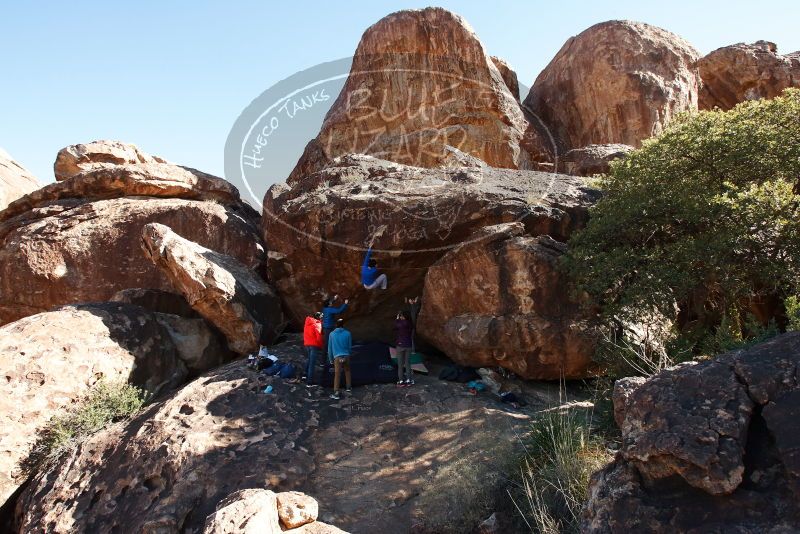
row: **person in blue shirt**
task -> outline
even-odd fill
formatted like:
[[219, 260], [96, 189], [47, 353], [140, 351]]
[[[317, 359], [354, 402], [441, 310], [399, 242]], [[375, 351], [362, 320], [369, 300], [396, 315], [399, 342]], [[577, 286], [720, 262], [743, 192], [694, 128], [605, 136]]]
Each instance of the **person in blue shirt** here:
[[322, 332], [323, 336], [323, 354], [325, 357], [328, 353], [328, 339], [330, 334], [334, 329], [337, 321], [336, 316], [344, 312], [347, 308], [349, 299], [345, 299], [343, 304], [335, 308], [334, 304], [338, 298], [338, 294], [332, 297], [326, 298], [323, 302]]
[[371, 290], [376, 288], [387, 289], [388, 279], [385, 273], [380, 273], [377, 266], [377, 261], [371, 258], [372, 252], [372, 247], [370, 246], [365, 256], [361, 272], [362, 283], [365, 289]]
[[340, 381], [342, 369], [344, 369], [346, 381], [346, 393], [352, 393], [352, 385], [350, 359], [352, 344], [352, 338], [350, 332], [344, 328], [344, 322], [342, 318], [337, 321], [337, 328], [330, 333], [328, 344], [328, 360], [334, 364], [334, 381], [333, 385], [334, 391], [330, 398], [337, 400], [341, 398], [339, 394]]

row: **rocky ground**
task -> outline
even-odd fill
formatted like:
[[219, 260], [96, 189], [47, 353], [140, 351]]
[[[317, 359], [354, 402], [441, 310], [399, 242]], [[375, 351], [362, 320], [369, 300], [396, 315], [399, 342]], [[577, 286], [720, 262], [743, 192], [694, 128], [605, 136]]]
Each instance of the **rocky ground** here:
[[[401, 533], [410, 531], [461, 532], [475, 527], [494, 511], [516, 471], [512, 460], [522, 452], [522, 439], [534, 413], [560, 404], [557, 385], [518, 384], [529, 405], [517, 411], [489, 394], [471, 395], [463, 384], [440, 381], [435, 375], [421, 376], [413, 388], [397, 388], [394, 384], [361, 386], [338, 402], [329, 398], [330, 390], [264, 376], [247, 368], [244, 361], [236, 361], [210, 372], [153, 405], [126, 426], [118, 426], [96, 435], [53, 471], [33, 481], [22, 494], [17, 505], [18, 527], [24, 532], [112, 531], [125, 525], [136, 529], [196, 532], [220, 500], [237, 489], [267, 487], [276, 491], [301, 490], [319, 500], [322, 521], [351, 532]], [[297, 335], [274, 349], [281, 359], [303, 363]], [[274, 387], [272, 394], [262, 393], [267, 384]], [[433, 373], [441, 366], [433, 362]]]

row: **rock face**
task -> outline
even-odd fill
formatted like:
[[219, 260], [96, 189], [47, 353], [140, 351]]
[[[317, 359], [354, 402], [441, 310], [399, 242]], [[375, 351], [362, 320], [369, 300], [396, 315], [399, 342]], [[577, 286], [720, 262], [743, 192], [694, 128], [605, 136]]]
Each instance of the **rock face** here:
[[[407, 297], [421, 294], [427, 269], [455, 247], [474, 238], [473, 234], [482, 227], [519, 221], [529, 236], [549, 235], [562, 242], [586, 221], [589, 207], [598, 197], [598, 191], [586, 188], [581, 178], [550, 174], [476, 166], [441, 169], [425, 169], [405, 166], [365, 156], [349, 156], [340, 159], [324, 170], [306, 177], [292, 186], [276, 185], [268, 191], [264, 201], [263, 231], [270, 254], [268, 261], [269, 278], [281, 296], [290, 319], [298, 326], [307, 314], [318, 309], [324, 296], [335, 293], [352, 299], [347, 314], [348, 326], [358, 339], [381, 338], [392, 342], [393, 319]], [[360, 269], [367, 246], [372, 238], [378, 266], [389, 276], [388, 290], [367, 292], [361, 284]], [[458, 285], [447, 289], [451, 294]]]
[[319, 511], [318, 504], [315, 499], [300, 492], [283, 492], [277, 495], [277, 504], [280, 521], [287, 529], [292, 529], [297, 528], [309, 523], [316, 521]]
[[614, 418], [618, 428], [623, 426], [627, 410], [629, 401], [632, 393], [646, 381], [643, 377], [625, 377], [615, 382], [613, 389], [612, 398], [614, 410]]
[[520, 97], [518, 78], [516, 73], [508, 63], [503, 59], [495, 56], [491, 56], [492, 61], [500, 72], [503, 79], [507, 87], [513, 96], [519, 101]]
[[153, 314], [160, 325], [175, 342], [178, 357], [186, 367], [192, 377], [231, 360], [236, 356], [229, 348], [225, 340], [217, 331], [212, 329], [206, 321], [200, 318], [188, 318], [166, 313], [158, 313]]
[[0, 211], [4, 210], [10, 203], [18, 198], [35, 190], [39, 187], [38, 181], [30, 172], [17, 162], [11, 158], [9, 154], [0, 148]]
[[558, 261], [566, 250], [566, 245], [547, 236], [525, 236], [521, 222], [484, 228], [479, 239], [458, 247], [445, 255], [428, 270], [425, 280], [424, 299], [419, 321], [419, 333], [430, 343], [444, 352], [453, 360], [464, 365], [487, 367], [502, 366], [525, 378], [542, 379], [577, 378], [586, 376], [596, 344], [590, 319], [581, 313], [580, 304], [569, 299], [569, 287], [558, 269]]
[[[491, 513], [488, 495], [505, 495], [504, 485], [515, 471], [503, 459], [523, 453], [517, 437], [529, 427], [533, 412], [553, 405], [551, 401], [538, 398], [545, 388], [558, 398], [558, 386], [518, 382], [529, 405], [521, 411], [510, 411], [492, 395], [463, 396], [463, 385], [420, 375], [413, 391], [384, 384], [359, 387], [339, 402], [332, 402], [323, 388], [308, 388], [249, 370], [242, 360], [215, 369], [150, 405], [129, 423], [106, 428], [63, 457], [53, 469], [34, 478], [17, 500], [15, 531], [28, 533], [117, 532], [200, 532], [224, 499], [239, 490], [301, 491], [317, 499], [320, 519], [288, 532], [334, 534], [343, 532], [325, 523], [353, 532], [406, 533], [422, 522], [428, 532], [469, 531]], [[283, 361], [302, 365], [301, 335], [289, 335], [291, 341], [270, 348]], [[259, 512], [244, 505], [241, 519], [248, 520]], [[271, 394], [262, 393], [267, 385], [274, 386]], [[504, 532], [516, 532], [500, 522]]]
[[28, 317], [0, 328], [0, 368], [3, 378], [3, 393], [0, 397], [0, 502], [4, 502], [25, 478], [17, 465], [28, 453], [36, 438], [36, 431], [60, 410], [80, 397], [100, 378], [129, 381], [156, 392], [179, 385], [187, 376], [187, 367], [196, 367], [192, 361], [184, 361], [184, 355], [190, 354], [193, 359], [201, 357], [192, 350], [210, 333], [196, 328], [176, 336], [159, 320], [161, 316], [179, 329], [187, 319], [152, 313], [140, 307], [127, 304], [107, 303], [70, 306]]
[[718, 49], [701, 58], [698, 63], [702, 86], [699, 97], [699, 109], [712, 109], [716, 107], [726, 111], [742, 101], [776, 97], [787, 87], [800, 87], [800, 52], [786, 55], [778, 55], [776, 44], [765, 41], [759, 41], [752, 44], [740, 43]]
[[698, 80], [695, 63], [699, 56], [697, 51], [684, 39], [660, 28], [632, 21], [608, 21], [593, 26], [567, 41], [553, 59], [537, 78], [524, 103], [525, 107], [542, 119], [556, 138], [561, 152], [594, 144], [621, 143], [638, 147], [643, 140], [659, 133], [667, 122], [677, 113], [697, 108]]
[[134, 288], [128, 288], [118, 292], [111, 297], [110, 301], [127, 303], [137, 305], [152, 311], [192, 318], [197, 318], [201, 316], [193, 309], [182, 295], [173, 292], [150, 289]]
[[101, 168], [107, 168], [129, 164], [169, 163], [165, 160], [157, 156], [152, 156], [142, 151], [136, 145], [110, 140], [99, 140], [88, 143], [73, 145], [61, 149], [57, 155], [54, 165], [54, 173], [57, 181], [65, 180], [83, 171]]
[[621, 423], [623, 445], [614, 462], [593, 477], [583, 528], [584, 532], [627, 532], [645, 529], [650, 532], [690, 531], [701, 526], [706, 532], [787, 532], [795, 530], [800, 521], [800, 497], [797, 426], [794, 422], [800, 401], [797, 374], [800, 363], [800, 333], [783, 334], [757, 346], [723, 355], [712, 361], [680, 365], [639, 383], [626, 383], [619, 394], [615, 393], [615, 414]]
[[398, 11], [382, 19], [365, 31], [354, 55], [350, 74], [340, 94], [327, 115], [317, 138], [311, 141], [287, 181], [291, 183], [321, 169], [336, 157], [351, 153], [364, 153], [395, 162], [422, 167], [437, 167], [452, 158], [447, 145], [479, 158], [493, 166], [511, 168], [532, 168], [533, 161], [545, 157], [546, 151], [538, 135], [530, 128], [516, 97], [470, 27], [461, 17], [441, 8]]
[[105, 301], [122, 289], [143, 288], [169, 291], [172, 287], [140, 251], [141, 229], [148, 221], [166, 224], [183, 236], [211, 249], [234, 257], [249, 267], [257, 268], [263, 262], [264, 254], [257, 228], [257, 214], [239, 200], [235, 188], [221, 179], [165, 163], [147, 162], [139, 164], [128, 163], [120, 166], [104, 163], [78, 172], [16, 201], [0, 214], [0, 325], [65, 303]]
[[247, 354], [258, 349], [259, 344], [271, 344], [282, 331], [285, 325], [279, 299], [273, 290], [253, 271], [233, 257], [215, 252], [183, 238], [164, 225], [153, 223], [144, 226], [142, 233], [142, 245], [145, 253], [158, 267], [172, 284], [186, 299], [189, 305], [224, 334], [231, 349], [241, 354]]
[[592, 176], [600, 174], [607, 174], [610, 170], [610, 163], [615, 160], [623, 158], [634, 149], [631, 146], [622, 144], [607, 144], [605, 145], [590, 145], [582, 148], [569, 150], [559, 162], [564, 164], [564, 169], [567, 174], [579, 176]]
[[49, 184], [15, 201], [8, 207], [1, 220], [8, 220], [18, 215], [61, 199], [78, 199], [85, 198], [96, 200], [125, 197], [136, 197], [140, 196], [166, 198], [177, 198], [214, 201], [226, 205], [236, 205], [240, 202], [238, 192], [232, 184], [216, 177], [170, 164], [157, 163], [136, 165], [130, 164], [118, 166], [109, 165], [99, 166], [76, 174], [62, 181]]

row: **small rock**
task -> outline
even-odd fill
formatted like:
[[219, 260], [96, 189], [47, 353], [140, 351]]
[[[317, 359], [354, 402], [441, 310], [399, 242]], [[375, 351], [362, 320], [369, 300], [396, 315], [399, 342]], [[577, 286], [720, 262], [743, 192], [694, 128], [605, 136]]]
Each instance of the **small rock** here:
[[285, 327], [279, 299], [272, 288], [247, 266], [231, 256], [215, 252], [180, 236], [169, 227], [155, 222], [144, 226], [142, 232], [142, 246], [145, 253], [198, 313], [215, 326], [225, 335], [232, 350], [241, 354], [247, 354], [258, 349], [258, 344], [270, 344]]
[[217, 511], [207, 517], [204, 529], [204, 534], [240, 534], [278, 534], [282, 532], [278, 518], [276, 494], [272, 491], [260, 489], [248, 489], [235, 492], [220, 502], [217, 506]]
[[317, 520], [319, 510], [317, 501], [313, 498], [300, 492], [292, 491], [279, 493], [277, 499], [278, 512], [280, 520], [286, 528], [293, 529]]
[[503, 379], [501, 375], [494, 370], [487, 368], [479, 368], [477, 371], [480, 376], [482, 381], [486, 384], [490, 391], [495, 394], [499, 394], [503, 385]]
[[720, 48], [698, 60], [698, 69], [703, 82], [699, 97], [699, 109], [710, 109], [719, 108], [726, 111], [742, 101], [777, 97], [787, 87], [800, 87], [800, 54], [796, 53], [783, 55], [778, 53], [776, 44], [762, 41], [751, 44], [741, 43]]

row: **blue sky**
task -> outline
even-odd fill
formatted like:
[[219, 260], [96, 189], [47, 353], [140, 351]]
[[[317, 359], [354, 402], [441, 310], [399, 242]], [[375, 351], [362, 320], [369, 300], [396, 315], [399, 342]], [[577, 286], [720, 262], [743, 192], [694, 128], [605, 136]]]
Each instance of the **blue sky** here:
[[[413, 1], [303, 2], [231, 1], [141, 1], [133, 2], [6, 2], [0, 5], [0, 69], [4, 75], [0, 84], [0, 145], [44, 182], [52, 181], [52, 166], [57, 150], [66, 145], [105, 138], [134, 142], [145, 151], [222, 176], [225, 137], [241, 111], [265, 89], [299, 70], [352, 54], [364, 30], [384, 15], [404, 8], [423, 7], [431, 4]], [[760, 6], [750, 1], [646, 1], [584, 2], [565, 0], [556, 1], [439, 1], [435, 3], [463, 15], [472, 25], [490, 53], [505, 58], [517, 71], [521, 82], [529, 86], [567, 38], [602, 20], [626, 18], [661, 26], [688, 39], [702, 54], [731, 43], [765, 39], [777, 42], [780, 52], [800, 51], [800, 1], [776, 0]]]

